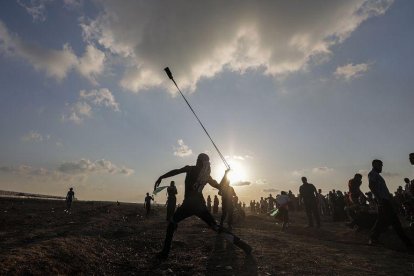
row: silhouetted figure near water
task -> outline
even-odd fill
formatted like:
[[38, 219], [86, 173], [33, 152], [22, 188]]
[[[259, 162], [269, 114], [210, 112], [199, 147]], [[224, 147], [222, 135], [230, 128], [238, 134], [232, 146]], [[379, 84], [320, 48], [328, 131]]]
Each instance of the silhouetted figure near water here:
[[68, 213], [72, 212], [71, 211], [71, 208], [74, 197], [74, 195], [75, 195], [72, 187], [71, 187], [68, 192], [66, 198], [66, 208], [65, 212]]
[[381, 233], [386, 229], [390, 223], [396, 232], [399, 237], [404, 243], [408, 247], [412, 249], [413, 245], [411, 241], [404, 232], [397, 214], [394, 210], [391, 201], [391, 196], [385, 181], [380, 174], [382, 172], [383, 162], [376, 159], [372, 161], [372, 171], [368, 174], [369, 186], [370, 189], [374, 195], [378, 205], [378, 216], [375, 224], [372, 230], [370, 239], [369, 244], [374, 245], [378, 243], [378, 239]]
[[144, 207], [146, 210], [146, 216], [148, 217], [150, 213], [151, 209], [151, 199], [152, 201], [154, 200], [153, 196], [150, 196], [149, 193], [146, 193], [146, 196], [144, 202]]
[[299, 200], [304, 203], [305, 208], [307, 217], [308, 219], [308, 227], [312, 227], [314, 226], [313, 221], [313, 217], [315, 218], [318, 229], [320, 226], [320, 219], [318, 210], [317, 205], [317, 195], [318, 197], [317, 191], [314, 185], [310, 183], [307, 182], [307, 178], [306, 177], [302, 177], [302, 181], [303, 185], [301, 185], [299, 190], [300, 194], [300, 198]]
[[212, 209], [211, 201], [212, 202], [210, 195], [208, 195], [207, 200], [207, 208], [210, 213], [211, 213]]
[[217, 196], [217, 195], [214, 196], [213, 209], [213, 214], [217, 214], [218, 212], [219, 204], [219, 200]]
[[208, 224], [213, 230], [224, 236], [226, 239], [245, 251], [246, 255], [251, 253], [251, 247], [236, 236], [224, 228], [218, 226], [213, 216], [208, 211], [203, 197], [202, 190], [207, 183], [216, 189], [220, 189], [223, 182], [227, 180], [227, 170], [220, 184], [210, 176], [211, 169], [208, 155], [203, 153], [198, 156], [197, 161], [195, 166], [186, 166], [180, 169], [173, 170], [159, 177], [155, 183], [154, 190], [161, 184], [162, 179], [174, 176], [182, 173], [186, 173], [185, 184], [185, 189], [184, 200], [181, 206], [177, 208], [177, 209], [168, 225], [163, 250], [156, 256], [159, 258], [164, 259], [168, 257], [170, 250], [174, 232], [177, 228], [179, 222], [189, 217], [194, 215], [198, 217]]
[[172, 217], [175, 211], [176, 205], [176, 198], [177, 190], [174, 181], [171, 181], [170, 185], [167, 189], [168, 198], [167, 199], [167, 220], [169, 221]]
[[409, 156], [409, 158], [411, 165], [414, 165], [414, 153], [410, 153]]
[[229, 185], [229, 181], [227, 180], [222, 183], [219, 193], [222, 197], [222, 213], [220, 221], [220, 225], [222, 228], [225, 219], [227, 218], [228, 229], [231, 230], [232, 228], [233, 218], [234, 206], [233, 202], [237, 203], [237, 199], [235, 199], [236, 195], [234, 188]]

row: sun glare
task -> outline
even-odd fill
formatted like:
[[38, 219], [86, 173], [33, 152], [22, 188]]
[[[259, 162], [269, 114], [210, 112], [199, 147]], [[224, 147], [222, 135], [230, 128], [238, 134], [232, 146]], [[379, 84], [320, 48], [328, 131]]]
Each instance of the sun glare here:
[[[228, 177], [230, 181], [230, 184], [234, 184], [243, 181], [247, 181], [247, 175], [245, 167], [240, 162], [234, 161], [233, 160], [229, 162], [229, 164], [231, 168], [230, 172], [228, 173]], [[221, 164], [218, 169], [218, 171], [222, 172], [225, 171], [225, 166], [222, 164]]]

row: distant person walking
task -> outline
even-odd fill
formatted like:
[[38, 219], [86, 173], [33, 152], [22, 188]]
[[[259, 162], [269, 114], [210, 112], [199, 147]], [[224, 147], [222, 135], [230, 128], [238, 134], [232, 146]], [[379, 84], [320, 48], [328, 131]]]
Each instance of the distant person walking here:
[[155, 200], [154, 199], [153, 196], [150, 196], [149, 193], [146, 193], [146, 196], [144, 202], [144, 207], [146, 210], [146, 216], [148, 217], [151, 211], [151, 201]]
[[307, 182], [307, 177], [303, 177], [301, 178], [303, 185], [301, 185], [299, 190], [300, 194], [299, 196], [300, 198], [299, 200], [304, 204], [308, 221], [308, 227], [312, 227], [314, 226], [313, 221], [313, 217], [315, 218], [317, 227], [319, 228], [320, 226], [320, 219], [317, 204], [317, 198], [318, 194], [316, 189], [314, 185], [310, 183]]
[[207, 200], [207, 208], [210, 213], [211, 213], [212, 209], [211, 201], [212, 202], [210, 195], [208, 195]]
[[72, 186], [67, 193], [66, 200], [66, 208], [65, 212], [68, 213], [72, 212], [71, 211], [72, 203], [73, 202], [75, 193], [74, 192]]
[[208, 155], [201, 153], [199, 155], [195, 166], [186, 166], [180, 169], [173, 170], [159, 177], [154, 186], [154, 191], [160, 184], [162, 179], [174, 176], [182, 173], [186, 173], [185, 182], [185, 189], [184, 200], [181, 206], [178, 207], [167, 227], [166, 236], [163, 249], [157, 256], [158, 258], [163, 259], [167, 258], [169, 254], [174, 233], [177, 228], [179, 222], [194, 215], [198, 217], [211, 227], [211, 229], [224, 236], [227, 240], [245, 251], [246, 254], [250, 254], [252, 248], [236, 236], [224, 228], [218, 226], [213, 216], [208, 211], [203, 197], [202, 190], [207, 183], [216, 189], [220, 189], [223, 182], [227, 181], [227, 170], [220, 184], [210, 176], [211, 169]]
[[213, 214], [217, 214], [218, 212], [219, 204], [219, 200], [217, 196], [217, 195], [214, 196], [213, 209]]
[[408, 247], [412, 249], [413, 245], [411, 241], [404, 232], [397, 214], [393, 208], [391, 200], [391, 196], [384, 179], [380, 174], [382, 172], [383, 164], [381, 160], [376, 159], [372, 161], [372, 169], [368, 176], [369, 183], [369, 187], [371, 191], [374, 195], [377, 201], [378, 205], [378, 216], [374, 226], [371, 231], [371, 234], [369, 242], [370, 245], [375, 245], [378, 243], [378, 239], [381, 233], [391, 224], [393, 228], [396, 232], [399, 237], [404, 243]]
[[169, 221], [172, 217], [175, 211], [176, 205], [176, 198], [177, 190], [174, 181], [171, 181], [170, 185], [167, 189], [168, 198], [167, 199], [167, 221]]
[[237, 205], [237, 199], [235, 199], [236, 195], [234, 188], [229, 185], [229, 181], [224, 181], [221, 186], [219, 193], [222, 197], [222, 213], [220, 221], [220, 226], [223, 226], [224, 220], [227, 218], [228, 229], [231, 230], [232, 228], [233, 219], [234, 207], [234, 202], [235, 200]]

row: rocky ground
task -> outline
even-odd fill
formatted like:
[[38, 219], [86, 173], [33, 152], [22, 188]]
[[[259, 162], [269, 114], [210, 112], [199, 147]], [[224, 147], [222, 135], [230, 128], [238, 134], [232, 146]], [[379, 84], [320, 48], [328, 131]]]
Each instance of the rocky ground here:
[[[267, 216], [247, 213], [245, 221], [235, 227], [234, 231], [254, 248], [252, 255], [247, 257], [241, 250], [230, 245], [205, 226], [203, 222], [194, 217], [181, 222], [174, 238], [173, 247], [169, 260], [160, 262], [153, 257], [161, 249], [166, 227], [165, 211], [162, 207], [155, 208], [153, 215], [145, 219], [143, 205], [129, 203], [97, 202], [78, 201], [74, 203], [72, 215], [64, 213], [64, 201], [55, 200], [0, 198], [0, 274], [33, 274], [40, 275], [55, 274], [144, 275], [313, 275], [414, 275], [414, 255], [408, 253], [391, 229], [381, 237], [382, 245], [374, 247], [367, 246], [367, 232], [354, 232], [340, 223], [332, 223], [326, 218], [321, 229], [305, 229], [305, 214], [290, 212], [292, 222], [287, 232], [281, 232], [281, 226], [275, 223], [274, 219]], [[410, 236], [414, 239], [414, 233], [410, 232]]]

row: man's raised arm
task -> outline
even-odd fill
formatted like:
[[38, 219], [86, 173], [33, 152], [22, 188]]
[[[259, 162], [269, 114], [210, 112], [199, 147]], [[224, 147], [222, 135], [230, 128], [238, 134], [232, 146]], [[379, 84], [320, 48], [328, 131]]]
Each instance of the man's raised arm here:
[[154, 190], [159, 186], [162, 180], [162, 179], [174, 176], [179, 174], [188, 172], [189, 166], [185, 166], [184, 168], [172, 170], [163, 175], [159, 177], [155, 183], [154, 188]]

